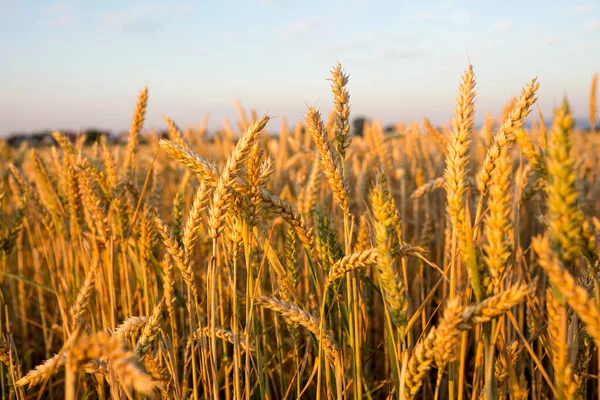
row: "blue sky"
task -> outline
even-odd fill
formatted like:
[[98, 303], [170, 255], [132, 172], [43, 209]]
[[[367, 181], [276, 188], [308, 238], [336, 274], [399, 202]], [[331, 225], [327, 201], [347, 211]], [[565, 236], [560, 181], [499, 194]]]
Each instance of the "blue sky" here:
[[385, 122], [419, 119], [426, 114], [434, 123], [446, 124], [452, 114], [459, 78], [469, 61], [473, 64], [478, 82], [476, 121], [481, 122], [488, 110], [498, 115], [504, 104], [534, 76], [540, 80], [539, 102], [548, 119], [552, 108], [566, 92], [578, 118], [587, 120], [589, 88], [592, 74], [600, 69], [600, 1], [450, 1], [446, 0], [402, 1], [335, 0], [155, 1], [58, 1], [0, 0], [0, 134], [37, 129], [77, 129], [90, 126], [115, 130], [128, 129], [138, 90], [148, 84], [150, 94], [147, 128], [163, 129], [162, 114], [175, 119], [179, 125], [197, 124], [209, 113], [211, 127], [219, 126], [224, 118], [236, 121], [234, 97], [246, 107], [278, 117], [285, 115], [291, 123], [303, 117], [307, 105], [315, 105], [327, 114], [331, 108], [328, 77], [330, 68], [339, 60], [349, 74], [352, 114], [379, 117]]

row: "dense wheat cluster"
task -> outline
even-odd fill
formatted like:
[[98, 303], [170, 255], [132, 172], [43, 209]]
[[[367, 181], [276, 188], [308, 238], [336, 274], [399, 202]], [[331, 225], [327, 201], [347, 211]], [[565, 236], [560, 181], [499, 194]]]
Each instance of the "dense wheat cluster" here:
[[[0, 264], [1, 303], [0, 371], [3, 399], [57, 398], [280, 399], [287, 398], [346, 399], [566, 399], [599, 398], [600, 294], [598, 239], [600, 232], [600, 134], [575, 129], [572, 110], [566, 100], [550, 115], [542, 115], [536, 106], [538, 81], [523, 82], [523, 88], [496, 119], [489, 113], [482, 128], [475, 128], [476, 71], [470, 66], [460, 79], [454, 115], [449, 126], [436, 127], [428, 120], [396, 124], [393, 132], [385, 131], [379, 121], [366, 122], [362, 137], [351, 131], [350, 78], [338, 63], [330, 73], [334, 109], [327, 119], [312, 105], [292, 128], [286, 120], [246, 113], [238, 103], [238, 130], [228, 124], [213, 136], [202, 127], [181, 128], [165, 116], [169, 134], [164, 138], [143, 129], [149, 90], [140, 92], [126, 146], [110, 145], [104, 140], [85, 145], [83, 138], [73, 143], [58, 131], [53, 134], [57, 145], [46, 148], [0, 148]], [[593, 126], [596, 119], [595, 78], [588, 111]]]

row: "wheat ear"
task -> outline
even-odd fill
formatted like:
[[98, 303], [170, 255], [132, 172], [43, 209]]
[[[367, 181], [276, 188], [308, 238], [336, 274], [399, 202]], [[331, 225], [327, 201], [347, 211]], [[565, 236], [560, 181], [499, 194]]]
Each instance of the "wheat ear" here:
[[313, 315], [299, 306], [291, 302], [287, 302], [274, 297], [262, 296], [256, 299], [256, 303], [272, 310], [285, 317], [291, 321], [306, 328], [318, 338], [321, 337], [321, 344], [329, 361], [334, 365], [339, 357], [339, 348], [336, 343], [331, 332], [325, 330], [320, 336], [319, 321]]

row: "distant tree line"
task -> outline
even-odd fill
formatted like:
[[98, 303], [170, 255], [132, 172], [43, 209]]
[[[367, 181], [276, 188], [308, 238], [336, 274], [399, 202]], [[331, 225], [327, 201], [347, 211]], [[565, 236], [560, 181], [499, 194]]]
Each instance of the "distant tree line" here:
[[[84, 145], [91, 145], [100, 139], [100, 137], [105, 137], [110, 144], [123, 144], [127, 142], [127, 131], [117, 135], [113, 135], [110, 131], [92, 128], [77, 132], [68, 130], [60, 131], [63, 135], [73, 142], [79, 137], [85, 137]], [[50, 130], [44, 130], [27, 133], [16, 133], [10, 134], [4, 139], [7, 145], [11, 147], [19, 147], [25, 143], [33, 147], [47, 146], [55, 144], [55, 141]], [[144, 138], [140, 138], [141, 142], [144, 143]]]
[[[123, 144], [127, 143], [128, 131], [123, 131], [115, 135], [109, 131], [96, 128], [89, 128], [80, 132], [72, 131], [59, 131], [73, 142], [80, 136], [85, 136], [85, 145], [90, 145], [97, 141], [100, 137], [104, 136], [109, 144]], [[51, 135], [53, 131], [47, 130], [27, 133], [14, 133], [9, 135], [4, 139], [7, 144], [12, 147], [18, 147], [27, 142], [32, 147], [53, 145], [55, 142]], [[352, 134], [361, 137], [364, 135], [364, 131], [365, 123], [370, 122], [369, 118], [362, 116], [352, 119]], [[386, 133], [395, 132], [394, 125], [388, 125], [383, 128]], [[158, 131], [158, 137], [168, 135], [168, 131]], [[145, 143], [143, 136], [141, 136], [141, 144]], [[208, 135], [207, 140], [211, 141], [212, 135]], [[218, 135], [220, 131], [213, 132]]]

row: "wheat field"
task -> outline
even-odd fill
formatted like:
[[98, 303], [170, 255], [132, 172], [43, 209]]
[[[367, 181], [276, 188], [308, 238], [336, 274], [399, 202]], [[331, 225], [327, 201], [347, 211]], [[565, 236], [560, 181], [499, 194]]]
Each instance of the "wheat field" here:
[[[329, 73], [334, 111], [327, 117], [310, 105], [296, 125], [237, 107], [238, 123], [209, 136], [205, 125], [181, 129], [167, 116], [168, 136], [143, 130], [149, 90], [139, 93], [126, 146], [111, 145], [103, 138], [89, 146], [55, 131], [55, 146], [13, 148], [0, 143], [0, 360], [1, 398], [14, 399], [285, 399], [570, 399], [599, 398], [600, 300], [599, 250], [600, 220], [600, 133], [577, 129], [567, 99], [549, 115], [542, 115], [536, 104], [537, 80], [528, 81], [497, 117], [489, 113], [481, 129], [474, 126], [477, 87], [474, 69], [469, 66], [460, 79], [454, 115], [448, 126], [435, 127], [428, 119], [396, 124], [390, 133], [377, 121], [366, 121], [362, 137], [352, 131], [349, 75], [337, 63]], [[596, 124], [596, 76], [591, 83], [589, 123]]]

